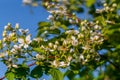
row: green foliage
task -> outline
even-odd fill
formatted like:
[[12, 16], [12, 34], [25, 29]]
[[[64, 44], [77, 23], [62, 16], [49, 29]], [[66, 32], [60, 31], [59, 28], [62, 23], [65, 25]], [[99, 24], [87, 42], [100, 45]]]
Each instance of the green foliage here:
[[14, 80], [15, 74], [12, 72], [10, 71], [5, 74], [5, 75], [8, 80]]
[[63, 75], [61, 71], [57, 69], [53, 68], [54, 69], [50, 69], [49, 73], [52, 77], [52, 80], [63, 80]]
[[37, 79], [39, 78], [43, 75], [42, 66], [36, 66], [31, 72], [30, 76]]
[[86, 0], [86, 4], [88, 8], [89, 7], [95, 3], [95, 0]]
[[[8, 69], [5, 75], [8, 80], [21, 79], [26, 80], [27, 75], [28, 77], [29, 71], [29, 67], [27, 65], [23, 64], [22, 65], [18, 65], [17, 68], [12, 67], [11, 69]], [[21, 71], [22, 71], [22, 72], [21, 73]]]
[[[16, 78], [23, 78], [24, 79], [28, 76], [29, 72], [29, 67], [28, 66], [23, 64], [24, 65], [19, 65], [18, 68], [15, 68], [15, 74]], [[21, 71], [22, 71], [22, 72], [21, 73]]]
[[39, 48], [33, 48], [34, 51], [40, 53], [44, 53], [45, 51]]

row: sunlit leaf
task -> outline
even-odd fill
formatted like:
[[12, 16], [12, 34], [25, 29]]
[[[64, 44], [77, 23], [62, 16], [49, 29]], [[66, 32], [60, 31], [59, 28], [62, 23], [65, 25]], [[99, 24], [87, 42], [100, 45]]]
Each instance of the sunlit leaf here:
[[15, 74], [14, 73], [9, 71], [9, 72], [6, 73], [5, 76], [8, 80], [14, 80]]
[[53, 79], [54, 80], [63, 80], [63, 75], [61, 71], [57, 69], [51, 69], [49, 72], [51, 75]]

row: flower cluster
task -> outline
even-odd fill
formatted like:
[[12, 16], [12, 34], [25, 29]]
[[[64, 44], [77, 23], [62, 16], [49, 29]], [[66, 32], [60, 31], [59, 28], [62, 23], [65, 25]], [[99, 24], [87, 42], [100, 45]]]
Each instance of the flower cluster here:
[[[56, 67], [66, 67], [70, 65], [70, 63], [75, 62], [81, 62], [83, 64], [87, 62], [91, 59], [98, 60], [99, 55], [98, 54], [96, 50], [96, 48], [103, 43], [104, 39], [104, 37], [101, 30], [103, 27], [104, 26], [100, 26], [98, 21], [94, 22], [92, 22], [85, 20], [79, 20], [75, 14], [69, 14], [69, 12], [66, 6], [66, 4], [70, 4], [66, 2], [65, 3], [65, 4], [54, 2], [50, 2], [50, 3], [46, 1], [44, 4], [44, 5], [47, 9], [50, 14], [47, 19], [52, 23], [50, 27], [58, 27], [56, 28], [60, 27], [54, 23], [62, 19], [63, 21], [67, 20], [74, 28], [72, 29], [68, 28], [68, 30], [63, 31], [63, 32], [65, 36], [63, 37], [61, 37], [51, 42], [49, 40], [45, 41], [44, 39], [37, 38], [33, 40], [36, 42], [37, 42], [37, 44], [40, 44], [38, 50], [34, 50], [37, 51], [38, 51], [39, 54], [36, 54], [36, 61], [37, 59], [39, 63], [37, 64], [44, 64], [43, 60], [44, 61], [47, 62], [51, 64], [51, 66]], [[78, 29], [74, 29], [76, 25], [77, 27], [78, 25]], [[45, 42], [47, 44], [41, 44], [39, 43]], [[45, 32], [49, 33], [46, 31], [45, 31]]]
[[112, 6], [108, 6], [108, 4], [106, 3], [103, 4], [104, 7], [101, 9], [96, 9], [96, 13], [101, 13], [105, 12], [109, 13], [110, 12], [114, 12], [116, 10], [117, 6], [117, 4], [115, 3], [112, 4]]
[[92, 59], [98, 60], [98, 56], [99, 56], [96, 50], [97, 46], [101, 45], [103, 43], [104, 39], [101, 29], [102, 29], [102, 26], [100, 26], [98, 21], [94, 22], [89, 22], [85, 20], [86, 21], [82, 21], [81, 24], [80, 28], [76, 30], [72, 29], [67, 30], [64, 32], [66, 36], [64, 37], [59, 38], [51, 42], [50, 43], [48, 39], [48, 41], [44, 41], [43, 39], [37, 38], [33, 40], [36, 42], [37, 42], [37, 44], [42, 42], [43, 41], [47, 44], [45, 45], [39, 45], [39, 50], [42, 50], [39, 52], [40, 53], [36, 55], [36, 59], [40, 61], [39, 62], [43, 63], [43, 60], [51, 64], [51, 66], [56, 67], [66, 67], [70, 65], [70, 63], [75, 62], [79, 62], [83, 64], [85, 64], [88, 60], [94, 58]]
[[68, 10], [66, 5], [69, 5], [70, 4], [69, 1], [65, 0], [66, 1], [61, 1], [57, 0], [59, 1], [48, 3], [50, 2], [44, 2], [44, 5], [47, 9], [50, 14], [47, 19], [50, 21], [55, 21], [56, 19], [56, 21], [60, 19], [67, 20], [70, 22], [68, 23], [74, 24], [79, 22], [79, 19], [77, 18], [75, 13], [69, 14], [69, 10]]
[[31, 49], [30, 46], [29, 46], [32, 41], [31, 38], [31, 34], [28, 34], [28, 29], [24, 30], [25, 29], [20, 29], [19, 26], [19, 24], [16, 24], [14, 29], [10, 23], [7, 23], [9, 24], [5, 26], [4, 28], [3, 35], [2, 33], [3, 37], [3, 38], [4, 39], [0, 40], [0, 59], [1, 57], [4, 61], [5, 59], [5, 64], [6, 64], [10, 67], [9, 65], [13, 66], [12, 65], [12, 64], [14, 65], [16, 64], [14, 60], [17, 60], [16, 57], [21, 58], [21, 57], [25, 57], [26, 54], [30, 52], [27, 51]]

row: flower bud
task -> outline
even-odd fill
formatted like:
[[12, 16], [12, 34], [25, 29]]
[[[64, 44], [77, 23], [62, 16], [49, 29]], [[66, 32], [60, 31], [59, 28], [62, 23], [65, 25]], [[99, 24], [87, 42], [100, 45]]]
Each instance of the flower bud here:
[[112, 13], [115, 9], [114, 8], [110, 8], [110, 10]]
[[6, 42], [8, 40], [5, 38], [3, 38], [3, 42]]
[[114, 3], [113, 2], [112, 7], [117, 7], [117, 5], [118, 4]]
[[44, 4], [45, 6], [49, 6], [47, 5], [50, 3], [46, 2]]
[[15, 29], [19, 29], [19, 24], [17, 23], [16, 22]]
[[57, 45], [54, 45], [53, 48], [56, 49], [57, 49]]
[[51, 47], [54, 45], [51, 43], [49, 43], [48, 46]]
[[36, 54], [36, 59], [40, 59], [42, 57], [38, 54]]
[[79, 35], [78, 33], [78, 38], [83, 38], [84, 36], [84, 35], [80, 33]]
[[60, 43], [57, 41], [55, 41], [55, 44], [58, 45]]
[[100, 23], [98, 22], [100, 21], [96, 21], [96, 24]]
[[8, 31], [4, 30], [2, 35], [3, 35], [4, 38], [7, 34], [7, 32]]
[[107, 5], [105, 8], [106, 12], [107, 11], [110, 9]]
[[15, 64], [13, 64], [12, 67], [17, 68], [19, 67]]
[[2, 40], [0, 40], [0, 44], [2, 44]]
[[10, 32], [9, 37], [14, 37], [15, 35], [15, 33], [11, 33]]
[[103, 6], [106, 7], [107, 5], [107, 3], [104, 3]]

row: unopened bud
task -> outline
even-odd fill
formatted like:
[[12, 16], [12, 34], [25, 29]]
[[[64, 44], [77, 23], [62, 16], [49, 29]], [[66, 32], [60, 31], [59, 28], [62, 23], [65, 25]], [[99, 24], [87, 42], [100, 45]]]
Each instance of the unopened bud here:
[[4, 31], [2, 35], [3, 35], [4, 38], [7, 34], [7, 31]]
[[106, 12], [107, 11], [110, 9], [107, 5], [105, 8]]
[[2, 44], [2, 40], [0, 40], [0, 44]]
[[54, 45], [51, 43], [49, 43], [48, 46], [51, 47]]
[[5, 38], [3, 38], [3, 42], [6, 42], [7, 39]]
[[16, 22], [15, 29], [19, 29], [19, 24], [17, 23]]
[[57, 49], [57, 45], [52, 46], [55, 48], [53, 49]]
[[113, 8], [111, 8], [110, 11], [112, 12], [116, 9]]
[[104, 3], [103, 6], [106, 7], [107, 5], [107, 3]]
[[112, 7], [117, 7], [117, 5], [118, 4], [114, 3], [113, 2]]

